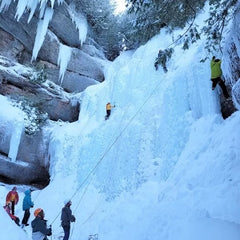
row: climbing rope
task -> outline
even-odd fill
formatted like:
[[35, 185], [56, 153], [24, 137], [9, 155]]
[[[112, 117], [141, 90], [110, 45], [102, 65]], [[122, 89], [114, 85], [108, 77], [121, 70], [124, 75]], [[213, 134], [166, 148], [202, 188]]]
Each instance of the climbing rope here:
[[[104, 153], [100, 158], [96, 164], [83, 180], [70, 199], [72, 199], [76, 196], [79, 191], [87, 181], [90, 177], [90, 176], [94, 176], [93, 173], [95, 173], [95, 172], [100, 164], [107, 154], [112, 148], [128, 127], [133, 121], [137, 115], [141, 112], [143, 108], [153, 95], [155, 93], [159, 86], [159, 83], [157, 83], [155, 87], [153, 89], [150, 94], [145, 100], [143, 103], [138, 109], [118, 135], [113, 141], [106, 149]], [[84, 192], [80, 199], [81, 199], [78, 203], [76, 209], [79, 207], [81, 201], [87, 190], [89, 185], [90, 185], [91, 181], [89, 181]], [[80, 226], [85, 224], [93, 215], [95, 212], [94, 210], [90, 215]], [[52, 222], [52, 224], [54, 223], [61, 213], [61, 210], [57, 215]]]
[[[119, 134], [107, 148], [96, 164], [83, 180], [81, 184], [79, 186], [74, 193], [71, 198], [72, 199], [76, 196], [79, 190], [80, 190], [90, 177], [92, 175], [95, 173], [98, 167], [107, 154], [112, 148], [118, 140], [123, 134], [131, 123], [132, 123], [135, 118], [143, 108], [149, 100], [153, 95], [157, 89], [159, 85], [158, 82], [157, 84], [154, 88], [150, 94], [139, 108], [121, 131]], [[170, 44], [167, 48], [168, 48], [173, 45], [177, 45], [177, 43], [190, 29], [194, 23], [196, 15], [196, 13], [195, 11], [188, 2], [187, 0], [186, 2], [191, 8], [195, 13], [194, 19], [193, 20], [185, 32], [176, 40]], [[76, 207], [75, 211], [79, 206], [83, 198], [86, 193], [91, 181], [89, 181]], [[92, 216], [95, 213], [93, 212], [81, 225], [85, 224]], [[54, 219], [51, 224], [51, 225], [54, 223], [61, 213], [61, 210]], [[39, 193], [35, 198], [35, 200], [39, 197], [40, 193], [39, 191]], [[111, 89], [113, 93], [113, 88], [111, 85]]]
[[167, 49], [171, 46], [174, 45], [174, 47], [178, 44], [179, 40], [181, 40], [189, 30], [190, 30], [194, 23], [196, 18], [196, 12], [194, 8], [189, 4], [188, 0], [186, 0], [186, 5], [189, 6], [190, 10], [191, 8], [194, 13], [194, 16], [192, 21], [189, 25], [185, 32], [179, 36], [179, 38], [175, 40], [175, 41], [168, 45], [166, 49]]

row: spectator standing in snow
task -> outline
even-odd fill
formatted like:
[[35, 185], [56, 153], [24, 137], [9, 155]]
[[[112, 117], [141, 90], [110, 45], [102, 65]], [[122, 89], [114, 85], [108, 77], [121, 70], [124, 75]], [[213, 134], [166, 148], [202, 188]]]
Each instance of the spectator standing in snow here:
[[23, 226], [27, 226], [29, 225], [28, 222], [30, 215], [30, 207], [31, 209], [34, 205], [33, 201], [32, 203], [31, 194], [31, 189], [29, 189], [25, 191], [25, 196], [23, 200], [23, 206], [24, 216], [22, 220], [22, 228]]
[[227, 89], [224, 82], [221, 78], [222, 72], [221, 65], [221, 61], [220, 59], [216, 59], [215, 56], [213, 56], [210, 64], [211, 70], [211, 77], [212, 85], [212, 89], [213, 91], [218, 83], [221, 88], [224, 96], [227, 100], [230, 97], [228, 93]]
[[51, 227], [49, 228], [47, 228], [47, 222], [44, 218], [45, 215], [43, 210], [40, 208], [39, 208], [34, 211], [34, 213], [35, 219], [31, 222], [32, 230], [32, 240], [47, 240], [47, 236], [51, 236], [52, 235], [52, 231]]
[[18, 202], [19, 200], [19, 196], [17, 192], [17, 188], [14, 186], [11, 191], [10, 190], [6, 197], [6, 205], [10, 204], [11, 214], [14, 215], [15, 213], [15, 206]]
[[64, 207], [62, 208], [61, 219], [61, 225], [63, 228], [64, 232], [64, 236], [63, 240], [68, 240], [70, 235], [70, 226], [71, 222], [75, 222], [76, 219], [75, 218], [72, 214], [72, 212], [70, 208], [71, 204], [72, 204], [71, 200], [68, 199], [64, 201]]

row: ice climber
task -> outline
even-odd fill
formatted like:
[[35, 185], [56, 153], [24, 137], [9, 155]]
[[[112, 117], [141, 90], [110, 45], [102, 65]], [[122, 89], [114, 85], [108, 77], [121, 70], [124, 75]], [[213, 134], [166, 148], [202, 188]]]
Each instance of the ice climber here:
[[111, 109], [115, 107], [115, 105], [111, 105], [111, 104], [109, 101], [106, 105], [106, 113], [105, 120], [106, 120], [110, 117], [111, 113]]
[[71, 200], [68, 199], [64, 201], [64, 207], [62, 208], [61, 219], [61, 225], [64, 231], [64, 236], [63, 240], [67, 240], [69, 239], [70, 231], [70, 226], [71, 222], [75, 222], [76, 219], [75, 218], [73, 214], [72, 216], [72, 212], [70, 208], [70, 207], [72, 203]]
[[165, 73], [168, 71], [166, 66], [167, 58], [167, 57], [163, 50], [160, 49], [158, 53], [158, 55], [156, 59], [155, 58], [155, 62], [154, 65], [157, 72], [158, 68], [159, 63], [161, 66], [162, 66]]
[[39, 208], [37, 208], [34, 212], [35, 219], [31, 222], [32, 230], [32, 240], [47, 240], [47, 236], [51, 236], [52, 234], [52, 230], [50, 225], [49, 229], [47, 226], [47, 222], [44, 218], [45, 215], [43, 209]]
[[29, 189], [25, 191], [25, 196], [23, 200], [23, 206], [24, 216], [22, 220], [22, 227], [30, 225], [28, 223], [28, 222], [30, 215], [30, 207], [31, 209], [34, 205], [33, 201], [32, 203], [31, 194], [31, 189]]
[[224, 82], [221, 78], [222, 72], [221, 65], [221, 61], [220, 59], [216, 59], [215, 56], [213, 56], [210, 64], [211, 68], [211, 77], [212, 85], [212, 89], [213, 91], [218, 83], [221, 88], [224, 96], [227, 100], [230, 97], [228, 93], [227, 89]]
[[17, 192], [17, 188], [15, 187], [13, 187], [11, 191], [10, 190], [6, 197], [6, 205], [10, 204], [10, 206], [11, 214], [14, 215], [15, 213], [15, 206], [18, 202], [19, 200], [19, 196]]

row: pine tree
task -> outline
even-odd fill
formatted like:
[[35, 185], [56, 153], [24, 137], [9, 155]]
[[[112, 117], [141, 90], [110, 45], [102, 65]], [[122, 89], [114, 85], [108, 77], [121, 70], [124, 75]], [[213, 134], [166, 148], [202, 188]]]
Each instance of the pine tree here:
[[86, 16], [88, 23], [92, 29], [90, 34], [97, 43], [103, 47], [103, 50], [108, 59], [113, 59], [118, 56], [121, 49], [121, 43], [122, 39], [120, 31], [120, 24], [119, 20], [120, 16], [114, 15], [115, 5], [110, 4], [109, 0], [76, 0], [75, 2], [76, 10], [82, 13]]
[[[192, 1], [184, 0], [175, 1], [157, 0], [128, 0], [128, 4], [129, 8], [128, 12], [132, 17], [132, 18], [128, 27], [132, 26], [129, 31], [125, 31], [126, 38], [130, 39], [129, 44], [130, 42], [129, 48], [135, 47], [143, 44], [156, 34], [160, 32], [161, 28], [167, 26], [170, 31], [176, 27], [184, 27], [187, 21], [195, 18], [196, 14], [203, 6], [206, 0], [196, 0]], [[135, 43], [130, 37], [134, 34]]]
[[205, 47], [209, 53], [214, 55], [215, 52], [220, 51], [221, 53], [221, 44], [224, 41], [223, 36], [224, 29], [228, 23], [231, 18], [233, 17], [233, 13], [238, 0], [223, 0], [219, 2], [220, 1], [214, 0], [210, 0], [210, 16], [206, 21], [206, 25], [202, 30], [207, 36], [207, 41]]

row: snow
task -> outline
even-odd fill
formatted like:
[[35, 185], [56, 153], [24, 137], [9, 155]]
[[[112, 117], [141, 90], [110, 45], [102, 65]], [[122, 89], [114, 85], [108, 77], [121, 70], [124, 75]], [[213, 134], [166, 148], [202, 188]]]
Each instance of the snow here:
[[[240, 113], [236, 112], [225, 120], [221, 117], [218, 91], [211, 91], [209, 61], [199, 62], [205, 55], [204, 46], [204, 38], [191, 46], [189, 50], [183, 51], [180, 46], [176, 47], [172, 58], [167, 65], [168, 73], [164, 73], [161, 67], [155, 72], [154, 61], [159, 49], [168, 46], [172, 38], [163, 31], [134, 52], [125, 52], [112, 63], [106, 63], [106, 79], [103, 83], [89, 87], [80, 95], [81, 109], [78, 122], [57, 124], [51, 131], [51, 137], [49, 145], [51, 182], [45, 189], [33, 191], [34, 207], [31, 211], [30, 222], [33, 218], [33, 210], [39, 207], [44, 209], [48, 224], [52, 224], [53, 232], [52, 240], [62, 239], [63, 233], [60, 223], [61, 209], [66, 198], [72, 199], [72, 209], [77, 221], [71, 225], [71, 240], [86, 240], [90, 234], [98, 234], [99, 239], [110, 240], [114, 239], [189, 240], [238, 240], [240, 235], [240, 195], [239, 186], [240, 180], [239, 169], [240, 150], [239, 146], [240, 126]], [[31, 228], [27, 227], [25, 233], [11, 222], [4, 212], [0, 210], [1, 239], [9, 239], [29, 240], [31, 235]], [[116, 105], [108, 121], [104, 120], [105, 104], [110, 101]], [[12, 186], [0, 186], [0, 199], [4, 204], [4, 198]], [[23, 197], [23, 193], [27, 186], [18, 186], [21, 204]], [[20, 204], [16, 207], [16, 215], [22, 218], [23, 214]], [[203, 24], [203, 15], [196, 20], [199, 25]]]
[[60, 67], [59, 73], [59, 77], [61, 84], [59, 85], [62, 85], [63, 80], [65, 72], [67, 68], [67, 66], [71, 58], [72, 50], [72, 48], [60, 43], [58, 58], [58, 64]]
[[3, 236], [1, 233], [1, 238], [4, 239], [13, 239], [20, 240], [25, 239], [27, 240], [31, 238], [26, 238], [26, 235], [22, 229], [18, 228], [16, 228], [16, 224], [12, 221], [11, 220], [3, 208], [0, 208], [0, 219], [4, 219], [6, 220], [2, 222], [1, 227], [2, 231], [7, 233], [7, 235], [4, 234]]
[[51, 19], [52, 19], [53, 13], [53, 9], [51, 8], [46, 8], [45, 13], [43, 19], [39, 20], [37, 29], [37, 33], [35, 39], [33, 51], [32, 56], [32, 60], [35, 60], [37, 57], [39, 51], [43, 43], [46, 33], [48, 29], [48, 25]]
[[119, 14], [124, 13], [122, 12], [126, 11], [126, 7], [127, 3], [125, 0], [110, 0], [110, 3], [114, 5], [115, 5], [115, 9], [114, 14], [118, 15]]

